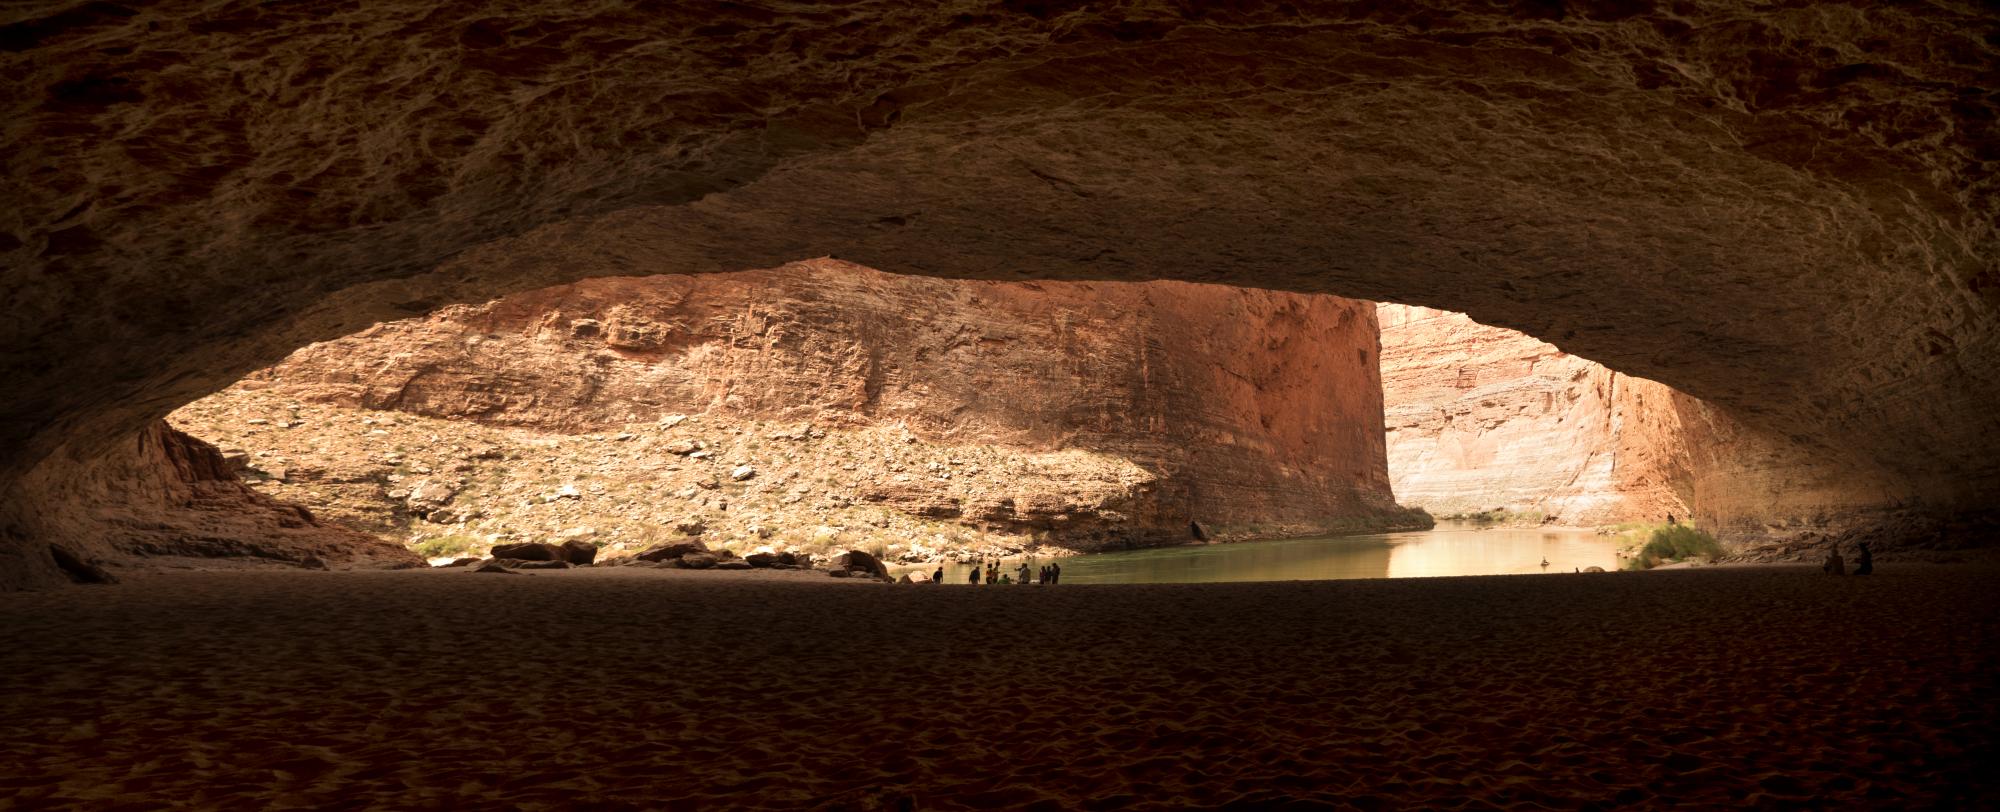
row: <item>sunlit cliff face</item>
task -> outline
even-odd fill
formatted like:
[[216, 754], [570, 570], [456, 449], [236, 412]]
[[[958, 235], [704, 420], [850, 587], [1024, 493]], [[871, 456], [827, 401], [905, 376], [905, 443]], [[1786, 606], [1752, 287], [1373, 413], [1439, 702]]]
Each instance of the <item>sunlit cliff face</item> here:
[[2000, 297], [1992, 13], [1977, 6], [1763, 8], [1737, 4], [1537, 4], [1519, 9], [1412, 3], [1215, 10], [1140, 2], [1102, 6], [1015, 2], [938, 7], [893, 3], [493, 9], [478, 4], [141, 8], [111, 5], [15, 7], [0, 32], [0, 70], [7, 74], [6, 195], [0, 226], [9, 317], [1, 327], [0, 478], [11, 484], [0, 520], [9, 539], [39, 537], [35, 509], [82, 460], [111, 452], [149, 420], [308, 343], [435, 307], [592, 275], [740, 270], [828, 253], [894, 272], [984, 278], [1183, 279], [1411, 302], [1466, 312], [1712, 402], [1759, 451], [1742, 475], [1808, 484], [1813, 510], [1899, 506], [1942, 515], [1988, 504], [2000, 480], [1995, 313]]

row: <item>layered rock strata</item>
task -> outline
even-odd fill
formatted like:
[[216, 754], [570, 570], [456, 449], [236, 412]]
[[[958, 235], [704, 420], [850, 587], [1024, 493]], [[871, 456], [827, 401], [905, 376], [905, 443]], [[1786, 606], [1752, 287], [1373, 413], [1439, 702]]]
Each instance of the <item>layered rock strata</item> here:
[[[185, 426], [265, 455], [253, 461], [285, 496], [342, 510], [324, 494], [348, 485], [351, 517], [368, 522], [366, 492], [399, 493], [402, 513], [462, 526], [460, 508], [483, 498], [485, 521], [450, 531], [548, 534], [583, 525], [596, 537], [638, 538], [646, 527], [698, 523], [709, 535], [755, 542], [781, 531], [829, 529], [924, 546], [941, 522], [1081, 549], [1188, 541], [1193, 520], [1223, 538], [1421, 526], [1391, 501], [1385, 465], [1373, 304], [1344, 299], [1186, 284], [960, 282], [894, 275], [822, 259], [753, 273], [596, 279], [376, 326], [350, 337], [309, 346], [228, 391], [176, 413]], [[500, 503], [524, 498], [541, 506], [499, 517]], [[568, 500], [535, 498], [569, 483], [584, 486]], [[929, 526], [883, 516], [872, 506], [930, 520]]]
[[1637, 520], [1659, 522], [1670, 514], [1687, 518], [1694, 487], [1685, 440], [1669, 387], [1611, 370], [1514, 331], [1482, 325], [1464, 315], [1420, 307], [1385, 303], [1379, 306], [1389, 469], [1398, 500], [1442, 516], [1500, 510], [1534, 521], [1589, 526]]

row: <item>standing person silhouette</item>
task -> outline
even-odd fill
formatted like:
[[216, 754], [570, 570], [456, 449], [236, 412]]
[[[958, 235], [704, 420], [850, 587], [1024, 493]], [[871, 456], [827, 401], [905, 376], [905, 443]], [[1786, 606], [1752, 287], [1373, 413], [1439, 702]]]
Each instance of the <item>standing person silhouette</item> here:
[[1058, 584], [1061, 572], [1059, 564], [1052, 563], [1050, 566], [1050, 584]]
[[939, 565], [935, 571], [932, 578], [933, 583], [941, 584], [943, 582], [944, 574], [944, 569], [942, 565]]
[[1859, 552], [1853, 574], [1857, 576], [1872, 575], [1873, 566], [1871, 550], [1865, 541], [1858, 544]]
[[1838, 551], [1837, 544], [1830, 551], [1822, 566], [1823, 572], [1834, 575], [1846, 575], [1844, 561]]
[[981, 581], [981, 577], [982, 569], [979, 565], [975, 565], [970, 571], [968, 579], [968, 584], [978, 585]]

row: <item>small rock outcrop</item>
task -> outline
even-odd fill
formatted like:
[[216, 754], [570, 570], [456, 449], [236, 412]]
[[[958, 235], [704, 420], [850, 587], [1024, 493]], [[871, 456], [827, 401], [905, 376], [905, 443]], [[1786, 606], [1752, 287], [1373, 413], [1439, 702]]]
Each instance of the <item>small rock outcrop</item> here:
[[555, 545], [543, 543], [517, 543], [496, 545], [489, 551], [493, 558], [522, 561], [559, 561], [567, 559], [567, 554], [562, 548]]
[[870, 553], [856, 550], [847, 552], [834, 558], [834, 564], [840, 569], [868, 575], [885, 580], [889, 579], [889, 572], [882, 561]]
[[50, 561], [72, 581], [108, 582], [118, 570], [163, 566], [200, 567], [226, 562], [228, 566], [304, 567], [314, 569], [387, 569], [425, 566], [422, 559], [403, 545], [320, 518], [307, 507], [269, 496], [246, 483], [217, 447], [178, 431], [162, 421], [150, 425], [130, 447], [74, 465], [46, 468], [47, 478], [31, 478], [7, 496], [19, 498], [43, 493], [45, 509], [35, 517], [42, 531], [75, 540], [75, 545], [48, 545]]
[[594, 562], [599, 549], [596, 545], [586, 541], [572, 539], [564, 542], [560, 546], [563, 561], [575, 566], [589, 566]]

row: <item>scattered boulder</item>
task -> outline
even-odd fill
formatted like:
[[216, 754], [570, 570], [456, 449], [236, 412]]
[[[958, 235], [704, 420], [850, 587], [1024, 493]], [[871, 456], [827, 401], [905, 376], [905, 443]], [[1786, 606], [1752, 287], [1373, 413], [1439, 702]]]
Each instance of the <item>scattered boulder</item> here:
[[323, 560], [316, 556], [309, 555], [299, 561], [299, 566], [304, 569], [324, 571], [330, 570], [328, 566]]
[[542, 502], [549, 503], [561, 500], [580, 500], [582, 495], [580, 490], [573, 484], [566, 484], [543, 497]]
[[484, 562], [471, 570], [473, 572], [488, 573], [518, 574], [511, 571], [498, 559], [492, 559]]
[[431, 509], [423, 516], [429, 521], [440, 524], [455, 524], [473, 520], [481, 517], [485, 514], [478, 509], [455, 506], [444, 506]]
[[459, 490], [459, 485], [455, 482], [424, 479], [412, 485], [404, 498], [411, 511], [428, 517], [455, 498]]
[[462, 567], [479, 563], [483, 559], [467, 557], [462, 557], [445, 564], [439, 565], [440, 568], [445, 568]]
[[705, 522], [698, 518], [682, 519], [674, 524], [674, 529], [684, 535], [697, 536], [705, 532], [707, 528]]
[[769, 568], [784, 563], [778, 554], [770, 553], [755, 553], [743, 559], [750, 566], [760, 568]]
[[718, 569], [733, 570], [745, 570], [752, 569], [754, 566], [745, 560], [724, 560], [716, 563], [714, 568]]
[[828, 572], [830, 577], [841, 578], [850, 578], [856, 574], [851, 571], [843, 569], [837, 569]]
[[715, 554], [706, 552], [697, 552], [684, 555], [679, 558], [679, 562], [683, 567], [691, 569], [707, 569], [715, 567], [719, 562], [719, 558]]
[[551, 561], [523, 561], [511, 564], [511, 568], [524, 570], [539, 569], [566, 569], [572, 566], [569, 562], [560, 560]]
[[593, 564], [599, 548], [593, 543], [577, 538], [573, 538], [563, 542], [560, 546], [561, 556], [560, 560], [575, 566], [587, 566]]
[[680, 438], [668, 442], [662, 447], [669, 453], [685, 456], [701, 450], [701, 444], [695, 441], [684, 438]]
[[635, 558], [642, 561], [657, 562], [680, 559], [687, 555], [708, 553], [707, 548], [704, 543], [698, 539], [690, 541], [659, 545], [653, 547], [639, 553]]
[[496, 559], [512, 559], [524, 561], [568, 561], [568, 555], [564, 549], [555, 545], [536, 542], [523, 543], [495, 545], [491, 550], [492, 557]]
[[757, 475], [757, 470], [753, 466], [747, 465], [741, 465], [732, 470], [730, 476], [733, 481], [744, 481], [752, 478]]
[[886, 580], [890, 577], [886, 567], [879, 559], [869, 553], [852, 550], [834, 559], [838, 570], [858, 572]]

